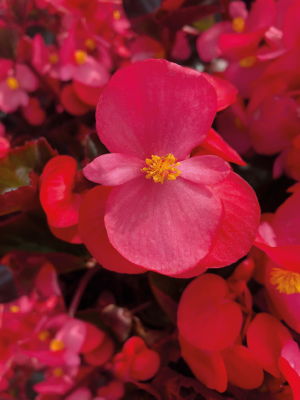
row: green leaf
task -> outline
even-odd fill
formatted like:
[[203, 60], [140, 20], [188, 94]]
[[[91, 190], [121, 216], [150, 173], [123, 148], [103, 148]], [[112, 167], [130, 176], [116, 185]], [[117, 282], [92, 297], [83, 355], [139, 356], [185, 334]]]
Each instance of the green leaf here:
[[12, 191], [24, 186], [30, 186], [32, 185], [30, 174], [32, 171], [39, 175], [42, 173], [44, 167], [49, 160], [59, 154], [55, 150], [54, 151], [43, 137], [36, 140], [28, 142], [23, 146], [10, 150], [8, 154], [0, 160], [0, 194]]
[[88, 257], [89, 255], [84, 245], [71, 244], [58, 239], [53, 235], [48, 226], [47, 220], [45, 214], [40, 210], [18, 214], [0, 223], [0, 235], [1, 239], [0, 246], [0, 258], [11, 251], [18, 250], [24, 250], [43, 253], [62, 252], [72, 254], [81, 257]]

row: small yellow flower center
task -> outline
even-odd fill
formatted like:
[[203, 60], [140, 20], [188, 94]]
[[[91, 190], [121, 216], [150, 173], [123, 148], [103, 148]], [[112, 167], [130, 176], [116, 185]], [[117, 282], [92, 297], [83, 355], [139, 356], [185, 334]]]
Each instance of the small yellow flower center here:
[[96, 46], [95, 42], [92, 38], [88, 38], [87, 40], [86, 38], [85, 44], [86, 48], [92, 51], [95, 50]]
[[64, 343], [61, 340], [53, 339], [50, 343], [49, 347], [51, 351], [55, 352], [63, 350], [65, 347]]
[[38, 339], [43, 342], [47, 340], [49, 338], [50, 334], [50, 332], [46, 330], [42, 331], [38, 334]]
[[121, 18], [121, 14], [119, 10], [114, 10], [113, 14], [113, 18], [116, 20], [120, 19]]
[[249, 56], [244, 58], [239, 61], [239, 65], [244, 68], [249, 68], [253, 66], [256, 62], [257, 61], [257, 57], [255, 56]]
[[64, 372], [62, 368], [58, 367], [59, 368], [55, 368], [53, 371], [53, 375], [56, 377], [62, 377], [64, 374]]
[[244, 31], [245, 25], [245, 20], [241, 17], [236, 17], [238, 18], [234, 18], [232, 22], [232, 27], [234, 31], [238, 33], [242, 33]]
[[152, 159], [146, 159], [145, 161], [148, 167], [143, 168], [142, 171], [147, 173], [146, 178], [149, 179], [153, 178], [155, 183], [161, 182], [163, 184], [165, 178], [168, 180], [174, 180], [182, 173], [177, 168], [180, 164], [172, 154], [169, 154], [164, 157], [154, 156], [152, 154]]
[[49, 62], [54, 65], [55, 64], [58, 62], [58, 55], [55, 53], [51, 53], [49, 57]]
[[8, 86], [11, 90], [16, 90], [17, 88], [18, 90], [19, 84], [16, 78], [12, 77], [8, 77], [6, 80], [6, 82]]
[[75, 60], [78, 65], [80, 65], [84, 64], [86, 60], [87, 54], [85, 51], [81, 50], [76, 50], [74, 56], [75, 56]]
[[295, 272], [289, 271], [279, 268], [273, 268], [271, 272], [271, 276], [270, 283], [274, 285], [277, 285], [276, 289], [281, 293], [290, 294], [300, 293], [300, 274]]
[[19, 306], [15, 305], [14, 305], [10, 307], [10, 312], [13, 313], [19, 313], [20, 309]]

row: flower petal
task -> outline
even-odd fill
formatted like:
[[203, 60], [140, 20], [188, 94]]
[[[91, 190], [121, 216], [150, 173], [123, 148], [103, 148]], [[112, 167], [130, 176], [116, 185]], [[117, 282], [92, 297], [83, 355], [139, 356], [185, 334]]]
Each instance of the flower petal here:
[[215, 351], [223, 349], [227, 347], [233, 343], [239, 334], [242, 324], [243, 316], [238, 304], [236, 302], [227, 299], [229, 288], [227, 282], [219, 276], [214, 274], [204, 274], [192, 281], [187, 287], [181, 297], [178, 308], [177, 323], [180, 334], [191, 344], [196, 347], [204, 350]]
[[223, 21], [216, 24], [201, 34], [198, 38], [196, 44], [197, 50], [200, 57], [204, 62], [209, 62], [221, 55], [220, 49], [218, 47], [218, 41], [221, 34], [226, 33], [233, 33], [232, 23], [228, 21]]
[[84, 198], [79, 213], [79, 229], [81, 238], [92, 255], [104, 268], [121, 273], [139, 273], [146, 272], [145, 269], [133, 264], [116, 251], [114, 247], [110, 243], [108, 239], [104, 222], [104, 215], [107, 198], [112, 188], [101, 186], [97, 186], [88, 192]]
[[164, 156], [171, 153], [179, 160], [187, 158], [193, 148], [200, 144], [205, 138], [216, 113], [216, 93], [211, 84], [196, 71], [178, 66], [165, 60], [157, 60], [149, 59], [120, 70], [114, 75], [101, 95], [96, 111], [97, 129], [100, 139], [112, 153], [124, 153], [144, 160], [152, 155]]
[[74, 68], [73, 75], [73, 79], [78, 82], [92, 87], [101, 87], [107, 84], [110, 78], [110, 75], [106, 68], [104, 67], [98, 62], [93, 58], [88, 56], [85, 63], [79, 65]]
[[229, 382], [234, 385], [243, 389], [251, 390], [259, 387], [263, 383], [264, 375], [263, 371], [261, 367], [258, 363], [255, 358], [249, 350], [249, 349], [244, 346], [240, 345], [233, 345], [233, 346], [221, 351], [221, 355], [223, 359], [225, 366]]
[[224, 206], [225, 214], [222, 226], [218, 237], [213, 249], [198, 265], [202, 267], [221, 267], [229, 265], [245, 255], [250, 249], [255, 239], [259, 227], [260, 211], [259, 204], [254, 191], [245, 181], [232, 171], [227, 178], [219, 184], [211, 188], [215, 194], [219, 196]]
[[[201, 155], [201, 151], [205, 150], [206, 151], [215, 154], [223, 159], [228, 162], [232, 162], [239, 165], [243, 166], [247, 165], [242, 159], [239, 155], [229, 144], [225, 142], [222, 138], [212, 127], [209, 131], [208, 135], [203, 143], [195, 149], [192, 154], [195, 156]], [[200, 153], [194, 152], [198, 150]]]
[[204, 155], [202, 156], [196, 156], [180, 162], [180, 166], [178, 167], [181, 172], [180, 177], [193, 182], [206, 185], [213, 185], [219, 183], [227, 177], [231, 170], [229, 164], [224, 161], [220, 157], [212, 155]]
[[138, 158], [129, 156], [125, 154], [114, 153], [112, 154], [106, 154], [98, 157], [85, 167], [83, 171], [86, 178], [94, 182], [107, 186], [113, 186], [122, 184], [137, 177], [146, 174], [140, 170], [146, 166], [145, 161], [138, 159]]
[[256, 358], [262, 368], [274, 376], [280, 379], [280, 371], [277, 362], [281, 352], [281, 350], [285, 343], [292, 339], [292, 337], [288, 329], [275, 317], [266, 313], [259, 313], [252, 321], [247, 331], [247, 344], [250, 351]]
[[22, 88], [29, 92], [32, 92], [38, 89], [39, 84], [38, 80], [31, 70], [26, 65], [20, 64], [16, 64], [16, 78]]
[[235, 102], [238, 91], [236, 87], [229, 82], [223, 79], [210, 75], [206, 73], [202, 72], [201, 75], [205, 77], [208, 81], [215, 88], [217, 96], [217, 111], [220, 111], [226, 108]]
[[189, 343], [179, 334], [179, 337], [178, 337], [181, 349], [182, 356], [189, 366], [197, 379], [206, 385], [208, 388], [216, 390], [221, 393], [225, 391], [227, 387], [227, 376], [225, 367], [220, 352], [212, 351], [207, 351], [196, 348]]
[[113, 189], [107, 201], [105, 217], [105, 224], [110, 242], [122, 255], [132, 262], [143, 267], [168, 275], [178, 274], [186, 271], [193, 267], [197, 262], [205, 256], [212, 247], [220, 225], [223, 211], [220, 200], [215, 197], [210, 189], [203, 185], [198, 185], [184, 179], [178, 179], [174, 181], [166, 181], [162, 184], [141, 177], [130, 181]]

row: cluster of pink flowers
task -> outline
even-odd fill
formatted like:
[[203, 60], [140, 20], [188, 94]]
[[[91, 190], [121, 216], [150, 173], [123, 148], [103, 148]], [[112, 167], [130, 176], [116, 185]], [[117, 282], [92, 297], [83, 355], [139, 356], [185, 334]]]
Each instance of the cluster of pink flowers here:
[[[249, 7], [241, 0], [202, 3], [188, 0], [167, 0], [135, 3], [119, 0], [4, 0], [0, 8], [0, 239], [0, 290], [0, 399], [37, 400], [114, 400], [143, 398], [143, 390], [158, 400], [191, 398], [222, 399], [300, 400], [300, 90], [300, 51], [300, 0], [255, 0]], [[256, 186], [254, 174], [264, 183], [276, 189], [276, 197]], [[257, 160], [264, 160], [270, 171], [261, 170]]]

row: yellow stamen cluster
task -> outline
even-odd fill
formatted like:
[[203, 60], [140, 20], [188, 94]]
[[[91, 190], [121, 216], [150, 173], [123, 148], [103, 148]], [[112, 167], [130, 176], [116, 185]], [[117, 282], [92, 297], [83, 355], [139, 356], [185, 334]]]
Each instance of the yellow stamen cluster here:
[[55, 352], [63, 350], [65, 347], [64, 343], [60, 340], [56, 339], [52, 339], [54, 340], [51, 340], [49, 347], [51, 351]]
[[119, 10], [114, 10], [113, 13], [113, 17], [115, 20], [119, 20], [121, 18], [121, 14]]
[[41, 331], [38, 335], [38, 339], [43, 342], [47, 340], [49, 337], [50, 336], [50, 332], [46, 330]]
[[53, 375], [56, 377], [62, 377], [64, 374], [64, 372], [62, 368], [58, 367], [53, 370]]
[[86, 38], [85, 44], [86, 48], [92, 51], [95, 50], [96, 46], [95, 42], [92, 38], [88, 38], [87, 40]]
[[239, 65], [244, 68], [249, 68], [253, 66], [256, 62], [257, 61], [257, 57], [255, 56], [249, 56], [244, 58], [239, 61]]
[[8, 86], [11, 90], [16, 90], [17, 88], [18, 90], [19, 84], [16, 78], [12, 77], [8, 77], [6, 80], [6, 82]]
[[172, 154], [169, 154], [164, 157], [161, 157], [152, 155], [152, 159], [146, 159], [145, 161], [148, 167], [143, 168], [142, 171], [147, 173], [146, 178], [149, 179], [153, 178], [154, 182], [163, 184], [164, 179], [170, 180], [174, 180], [182, 173], [177, 168], [180, 164]]
[[300, 293], [300, 274], [295, 272], [289, 271], [279, 268], [273, 268], [271, 272], [271, 276], [270, 283], [274, 285], [277, 285], [276, 289], [281, 293], [290, 294]]
[[19, 306], [15, 305], [14, 305], [10, 307], [10, 312], [13, 313], [19, 313], [20, 309]]
[[58, 55], [55, 53], [51, 53], [49, 57], [49, 62], [53, 65], [57, 63], [58, 61]]
[[238, 18], [234, 18], [232, 22], [232, 27], [234, 31], [238, 33], [242, 33], [244, 31], [245, 27], [245, 20], [241, 17], [236, 17]]
[[78, 65], [81, 65], [85, 63], [86, 61], [87, 53], [85, 51], [81, 50], [76, 50], [74, 56], [75, 56], [75, 60]]

